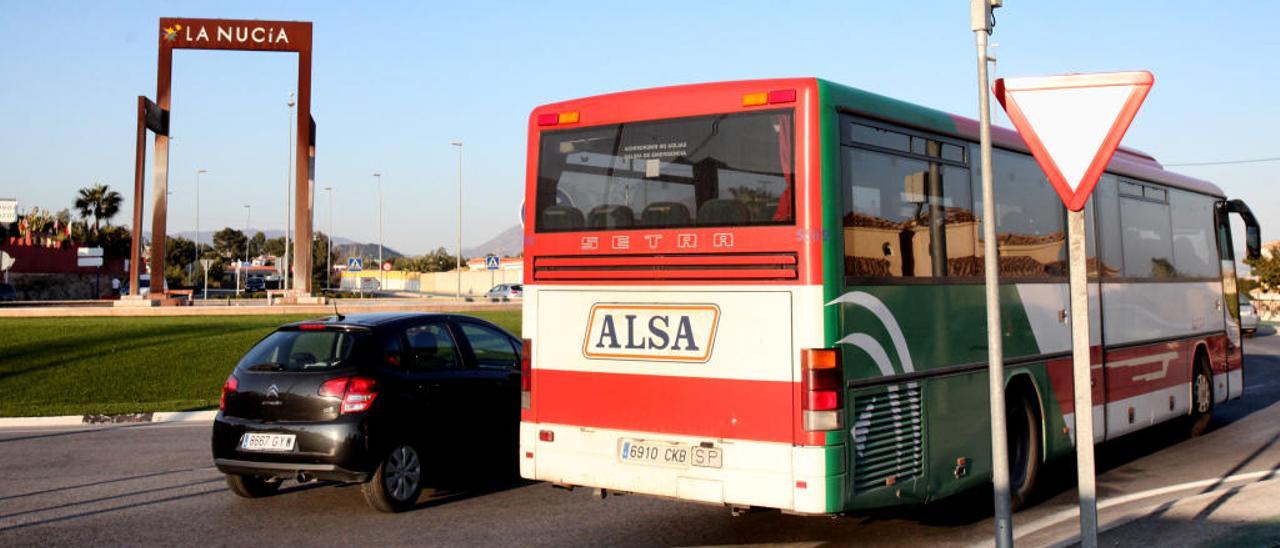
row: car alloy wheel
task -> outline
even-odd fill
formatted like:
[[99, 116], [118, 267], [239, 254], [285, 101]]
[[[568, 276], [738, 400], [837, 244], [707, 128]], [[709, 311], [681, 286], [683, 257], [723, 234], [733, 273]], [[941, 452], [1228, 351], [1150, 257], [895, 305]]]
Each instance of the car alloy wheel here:
[[382, 479], [389, 495], [398, 501], [406, 501], [417, 494], [421, 475], [421, 462], [415, 450], [407, 445], [403, 445], [393, 450], [388, 458]]

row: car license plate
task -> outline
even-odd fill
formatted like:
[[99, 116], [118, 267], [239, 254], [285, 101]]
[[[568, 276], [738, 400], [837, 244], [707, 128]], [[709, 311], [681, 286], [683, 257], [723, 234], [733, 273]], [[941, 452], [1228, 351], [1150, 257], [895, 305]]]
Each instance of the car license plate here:
[[293, 450], [295, 443], [295, 435], [254, 433], [248, 433], [243, 436], [240, 446], [241, 450], [252, 451], [277, 452], [285, 452]]
[[694, 446], [678, 443], [629, 439], [619, 439], [620, 448], [619, 453], [622, 462], [682, 468], [693, 466], [712, 468], [722, 468], [723, 449], [714, 447]]

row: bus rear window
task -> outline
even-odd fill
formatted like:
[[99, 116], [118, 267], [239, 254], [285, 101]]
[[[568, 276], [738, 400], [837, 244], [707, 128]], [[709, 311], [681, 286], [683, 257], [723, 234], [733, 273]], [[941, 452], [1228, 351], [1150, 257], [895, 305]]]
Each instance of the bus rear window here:
[[541, 139], [538, 171], [536, 231], [543, 232], [720, 226], [793, 225], [794, 146], [793, 113], [787, 109], [672, 119], [543, 132]]

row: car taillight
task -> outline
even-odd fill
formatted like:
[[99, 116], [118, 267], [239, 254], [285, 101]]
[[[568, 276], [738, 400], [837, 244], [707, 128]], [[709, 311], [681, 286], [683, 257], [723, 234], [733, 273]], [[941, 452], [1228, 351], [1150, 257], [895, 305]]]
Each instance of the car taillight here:
[[363, 377], [340, 377], [325, 381], [318, 390], [318, 394], [323, 397], [341, 398], [340, 414], [363, 412], [369, 408], [377, 396], [375, 380]]
[[839, 351], [834, 349], [803, 349], [801, 358], [802, 366], [803, 420], [805, 430], [810, 431], [838, 430], [842, 428], [844, 381]]
[[521, 358], [521, 407], [526, 409], [531, 407], [532, 366], [532, 351], [533, 344], [531, 339], [523, 339], [522, 343]]
[[238, 388], [238, 380], [233, 374], [226, 379], [222, 388], [219, 406], [219, 410], [225, 410], [226, 405], [226, 401], [228, 394], [236, 392]]

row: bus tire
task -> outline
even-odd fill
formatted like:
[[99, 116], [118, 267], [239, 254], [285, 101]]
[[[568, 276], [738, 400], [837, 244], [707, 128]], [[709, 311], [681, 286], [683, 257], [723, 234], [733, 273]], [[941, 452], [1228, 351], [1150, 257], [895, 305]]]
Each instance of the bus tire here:
[[1191, 384], [1191, 411], [1187, 420], [1189, 437], [1197, 437], [1204, 434], [1208, 429], [1211, 419], [1214, 401], [1212, 379], [1207, 362], [1202, 354], [1198, 353]]
[[1023, 395], [1016, 395], [1006, 401], [1006, 425], [1011, 503], [1012, 509], [1016, 511], [1029, 506], [1034, 494], [1042, 463], [1041, 454], [1042, 437], [1039, 416], [1031, 401]]

